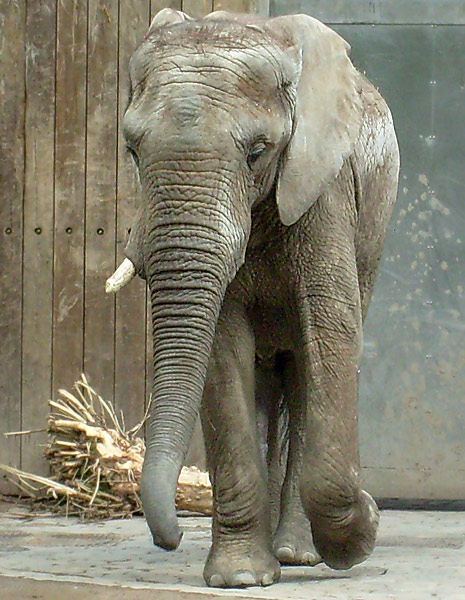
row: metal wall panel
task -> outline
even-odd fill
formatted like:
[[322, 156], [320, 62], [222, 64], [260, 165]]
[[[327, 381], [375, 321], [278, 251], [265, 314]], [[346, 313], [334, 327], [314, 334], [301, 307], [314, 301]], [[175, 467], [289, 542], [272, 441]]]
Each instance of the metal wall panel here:
[[465, 2], [461, 0], [333, 0], [329, 2], [325, 0], [271, 0], [271, 15], [276, 16], [285, 14], [306, 13], [327, 23], [338, 23], [361, 24], [365, 23], [402, 24], [465, 24]]
[[365, 26], [338, 26], [338, 31], [352, 43], [354, 60], [380, 88], [392, 108], [402, 151], [402, 168], [398, 201], [372, 306], [367, 320], [365, 354], [361, 392], [361, 450], [368, 479], [379, 495], [412, 497], [465, 498], [465, 342], [465, 262], [463, 258], [465, 238], [465, 172], [463, 167], [465, 127], [464, 111], [465, 91], [465, 27]]
[[[360, 395], [361, 458], [367, 487], [378, 497], [465, 499], [465, 265], [464, 255], [465, 233], [465, 51], [465, 27], [454, 25], [370, 25], [338, 24], [333, 27], [352, 44], [352, 60], [380, 89], [392, 109], [401, 148], [402, 166], [398, 201], [366, 324]], [[335, 2], [326, 5], [327, 22], [333, 19]], [[283, 12], [283, 5], [292, 3], [274, 2], [274, 12]], [[465, 2], [456, 2], [457, 13], [465, 7]], [[446, 8], [452, 3], [428, 2], [431, 6], [440, 4]], [[348, 7], [369, 3], [345, 2]], [[306, 6], [323, 4], [316, 2], [300, 2]]]

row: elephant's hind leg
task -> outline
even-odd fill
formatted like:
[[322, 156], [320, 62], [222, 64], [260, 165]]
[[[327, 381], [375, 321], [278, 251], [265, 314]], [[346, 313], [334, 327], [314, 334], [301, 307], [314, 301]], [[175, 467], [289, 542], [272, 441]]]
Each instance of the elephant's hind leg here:
[[281, 377], [275, 370], [274, 357], [267, 360], [257, 360], [255, 371], [255, 396], [257, 411], [257, 424], [263, 464], [266, 465], [270, 508], [270, 518], [272, 535], [276, 530], [279, 522], [281, 506], [281, 491], [286, 469], [288, 433], [288, 412], [283, 400], [283, 390]]
[[215, 587], [237, 587], [253, 585], [269, 585], [279, 579], [280, 567], [272, 552], [269, 504], [265, 473], [260, 454], [258, 441], [255, 408], [254, 377], [254, 363], [255, 353], [253, 332], [243, 307], [225, 299], [219, 320], [205, 387], [202, 411], [202, 421], [210, 473], [213, 485], [214, 505], [212, 545], [203, 574], [208, 585]]
[[[278, 356], [277, 365], [283, 383], [284, 399], [288, 412], [288, 442], [287, 463], [280, 491], [280, 518], [274, 536], [273, 546], [275, 555], [282, 564], [291, 565], [317, 565], [321, 560], [313, 545], [310, 523], [303, 509], [300, 493], [300, 478], [302, 467], [302, 459], [305, 442], [306, 414], [305, 408], [306, 404], [305, 393], [302, 383], [299, 379], [294, 356], [288, 352]], [[276, 442], [278, 452], [282, 452], [282, 435], [277, 435]], [[270, 452], [273, 452], [273, 446], [270, 441]], [[270, 466], [278, 461], [269, 461]], [[275, 426], [275, 430], [279, 431], [279, 426]], [[276, 418], [280, 418], [279, 413]]]

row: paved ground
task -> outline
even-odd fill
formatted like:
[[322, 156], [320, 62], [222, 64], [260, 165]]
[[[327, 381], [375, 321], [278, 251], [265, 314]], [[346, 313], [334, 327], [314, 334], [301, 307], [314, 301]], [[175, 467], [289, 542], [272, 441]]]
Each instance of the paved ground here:
[[204, 587], [202, 569], [208, 550], [210, 537], [209, 518], [183, 518], [184, 539], [179, 550], [168, 554], [152, 546], [143, 519], [84, 524], [76, 520], [51, 517], [18, 519], [15, 508], [11, 506], [0, 512], [0, 600], [43, 600], [84, 600], [91, 597], [95, 600], [174, 600], [201, 600], [209, 598], [232, 598], [314, 600], [387, 600], [391, 599], [424, 600], [431, 598], [442, 600], [465, 600], [465, 512], [415, 512], [383, 511], [378, 546], [368, 561], [346, 572], [335, 572], [322, 565], [312, 568], [289, 567], [283, 569], [281, 582], [268, 588], [251, 588], [247, 590], [214, 590]]

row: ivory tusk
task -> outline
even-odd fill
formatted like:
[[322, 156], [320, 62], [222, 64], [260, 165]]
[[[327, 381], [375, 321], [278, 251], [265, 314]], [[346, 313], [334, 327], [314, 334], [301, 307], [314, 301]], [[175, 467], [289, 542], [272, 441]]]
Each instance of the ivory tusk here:
[[107, 294], [119, 292], [118, 291], [122, 288], [129, 283], [136, 274], [136, 270], [132, 262], [126, 257], [121, 264], [110, 278], [106, 282], [105, 286], [105, 290]]

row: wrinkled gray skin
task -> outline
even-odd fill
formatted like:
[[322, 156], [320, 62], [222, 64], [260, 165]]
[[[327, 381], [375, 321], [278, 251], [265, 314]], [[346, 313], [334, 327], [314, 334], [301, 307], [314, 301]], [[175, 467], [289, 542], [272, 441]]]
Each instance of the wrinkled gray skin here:
[[[166, 9], [156, 16], [146, 37], [133, 56], [130, 64], [131, 98], [124, 119], [124, 134], [139, 169], [143, 200], [125, 252], [149, 284], [152, 306], [154, 350], [153, 402], [147, 428], [147, 448], [142, 477], [142, 503], [155, 544], [172, 550], [181, 542], [174, 502], [176, 484], [199, 410], [202, 420], [214, 493], [213, 542], [203, 575], [210, 586], [269, 585], [280, 577], [280, 564], [315, 564], [320, 558], [334, 569], [346, 569], [364, 560], [373, 550], [378, 522], [377, 504], [360, 486], [357, 423], [357, 383], [362, 343], [362, 322], [366, 313], [397, 188], [399, 156], [391, 115], [380, 94], [350, 64], [347, 45], [338, 35], [309, 16], [297, 15], [267, 20], [218, 12], [196, 22], [180, 12]], [[283, 473], [279, 414], [287, 411], [289, 447]], [[258, 429], [267, 436], [266, 465], [260, 445]]]

